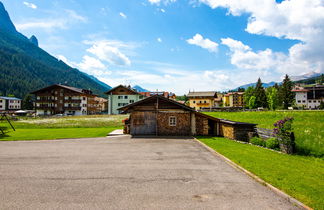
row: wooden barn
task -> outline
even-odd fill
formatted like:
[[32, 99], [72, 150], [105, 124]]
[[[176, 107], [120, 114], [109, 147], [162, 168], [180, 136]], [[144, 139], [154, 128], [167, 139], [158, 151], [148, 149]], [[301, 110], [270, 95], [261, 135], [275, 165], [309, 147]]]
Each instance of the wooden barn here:
[[199, 135], [221, 136], [246, 141], [248, 138], [248, 132], [254, 132], [255, 124], [233, 122], [216, 118], [200, 113], [185, 105], [164, 97], [157, 95], [155, 95], [150, 97], [118, 109], [125, 113], [130, 113], [129, 120], [125, 121], [124, 133], [133, 135], [134, 136], [144, 135], [167, 136], [186, 136]]

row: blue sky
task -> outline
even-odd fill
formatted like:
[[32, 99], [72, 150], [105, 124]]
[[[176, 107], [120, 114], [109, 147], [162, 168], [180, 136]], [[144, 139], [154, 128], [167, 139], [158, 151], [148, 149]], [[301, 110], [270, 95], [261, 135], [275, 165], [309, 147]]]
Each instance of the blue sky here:
[[324, 72], [324, 50], [321, 46], [324, 42], [324, 7], [323, 0], [289, 0], [276, 2], [271, 0], [108, 0], [89, 1], [85, 0], [58, 0], [54, 1], [34, 0], [2, 0], [18, 30], [27, 36], [36, 35], [42, 48], [68, 64], [94, 76], [112, 86], [123, 84], [139, 85], [150, 90], [163, 90], [183, 94], [189, 91], [210, 90], [222, 91], [255, 81], [260, 77], [265, 82], [280, 81], [284, 74], [298, 75], [310, 72]]

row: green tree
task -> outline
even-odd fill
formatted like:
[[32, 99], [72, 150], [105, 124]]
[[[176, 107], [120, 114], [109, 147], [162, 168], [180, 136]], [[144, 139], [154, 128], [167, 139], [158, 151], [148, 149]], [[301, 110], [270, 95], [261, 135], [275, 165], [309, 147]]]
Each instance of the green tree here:
[[250, 98], [254, 95], [254, 88], [255, 87], [252, 86], [248, 87], [244, 93], [243, 97], [244, 103], [247, 108], [250, 108], [249, 105]]
[[288, 75], [286, 74], [282, 84], [279, 89], [279, 103], [282, 104], [284, 109], [288, 109], [288, 107], [292, 105], [294, 101], [295, 96], [294, 92], [292, 92], [293, 87], [293, 83], [290, 79]]
[[274, 87], [270, 87], [266, 89], [267, 100], [269, 109], [271, 110], [275, 110], [278, 106], [278, 90]]
[[255, 96], [251, 96], [249, 100], [248, 105], [249, 109], [253, 109], [256, 108], [256, 97]]
[[32, 95], [29, 94], [25, 96], [22, 103], [22, 109], [27, 110], [33, 110], [33, 100]]
[[266, 95], [265, 90], [262, 85], [261, 79], [259, 78], [256, 85], [254, 92], [254, 96], [256, 97], [255, 102], [256, 107], [265, 107], [263, 108], [267, 107], [267, 99]]

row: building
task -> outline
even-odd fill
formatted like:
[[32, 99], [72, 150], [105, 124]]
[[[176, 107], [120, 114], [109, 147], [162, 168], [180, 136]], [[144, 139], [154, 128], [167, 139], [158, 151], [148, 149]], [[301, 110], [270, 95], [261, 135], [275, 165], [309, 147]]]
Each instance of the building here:
[[243, 107], [244, 105], [244, 92], [229, 92], [223, 96], [223, 106], [226, 107]]
[[0, 96], [0, 112], [5, 112], [16, 111], [21, 109], [22, 100], [18, 98], [14, 97], [6, 97]]
[[99, 97], [95, 96], [97, 97], [93, 97], [89, 98], [88, 103], [88, 114], [100, 114], [105, 113], [107, 112], [108, 104], [108, 100], [104, 98]]
[[31, 93], [35, 95], [36, 100], [35, 104], [36, 114], [39, 115], [53, 115], [57, 114], [72, 115], [85, 115], [90, 114], [91, 108], [91, 101], [93, 101], [96, 96], [89, 90], [81, 89], [73, 87], [57, 84], [40, 89]]
[[295, 102], [298, 107], [302, 107], [310, 109], [317, 109], [320, 105], [321, 101], [323, 101], [324, 103], [324, 85], [315, 85], [306, 87], [297, 86], [292, 90], [295, 94]]
[[125, 121], [125, 125], [124, 132], [136, 136], [144, 135], [167, 136], [183, 136], [200, 135], [223, 136], [233, 139], [248, 141], [248, 132], [254, 132], [255, 124], [243, 123], [224, 120], [212, 117], [196, 111], [192, 108], [173, 100], [158, 95], [154, 95], [132, 104], [130, 104], [119, 109], [124, 113], [130, 113], [129, 119]]
[[189, 92], [187, 96], [189, 101], [189, 105], [190, 107], [196, 109], [194, 110], [199, 110], [209, 108], [218, 107], [219, 105], [219, 104], [216, 99], [218, 98], [218, 93], [214, 91], [205, 91], [203, 92]]
[[108, 96], [108, 114], [120, 114], [120, 112], [118, 109], [129, 104], [136, 102], [144, 98], [145, 97], [133, 89], [129, 86], [126, 86], [120, 85], [118, 86], [113, 88], [107, 92], [106, 93]]

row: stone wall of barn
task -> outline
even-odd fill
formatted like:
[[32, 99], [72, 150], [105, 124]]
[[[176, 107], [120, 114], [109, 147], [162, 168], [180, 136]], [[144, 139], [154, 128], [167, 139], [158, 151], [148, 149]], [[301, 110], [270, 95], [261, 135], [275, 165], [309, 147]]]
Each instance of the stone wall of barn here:
[[208, 119], [199, 115], [196, 115], [196, 135], [208, 135]]
[[[189, 112], [178, 112], [180, 113], [174, 112], [158, 112], [157, 117], [158, 135], [165, 136], [187, 136], [191, 135], [190, 114]], [[172, 116], [176, 117], [176, 125], [174, 126], [170, 126], [169, 123], [169, 118]]]

